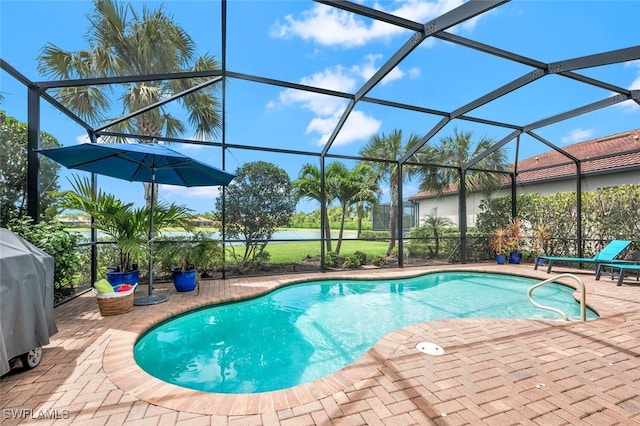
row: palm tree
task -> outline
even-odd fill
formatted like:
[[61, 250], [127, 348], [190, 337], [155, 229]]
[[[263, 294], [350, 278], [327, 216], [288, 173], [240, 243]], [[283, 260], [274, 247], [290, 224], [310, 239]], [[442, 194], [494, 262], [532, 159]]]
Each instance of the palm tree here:
[[[446, 136], [441, 138], [439, 146], [434, 147], [438, 164], [451, 167], [429, 167], [421, 169], [422, 181], [420, 185], [420, 191], [434, 191], [440, 195], [452, 185], [460, 186], [460, 171], [463, 165], [488, 149], [495, 143], [494, 139], [483, 137], [474, 144], [472, 132], [459, 131], [454, 128], [454, 136]], [[487, 195], [500, 185], [500, 174], [478, 171], [468, 171], [465, 182], [467, 193], [480, 191]], [[503, 149], [498, 149], [477, 163], [474, 168], [490, 170], [504, 170], [504, 165], [506, 161], [506, 154]]]
[[406, 142], [402, 142], [402, 130], [395, 130], [389, 135], [382, 134], [372, 136], [368, 144], [360, 150], [359, 156], [367, 158], [386, 160], [391, 161], [364, 161], [377, 173], [379, 180], [389, 182], [390, 186], [390, 213], [389, 230], [390, 238], [387, 251], [387, 255], [391, 255], [391, 250], [395, 247], [397, 214], [397, 208], [399, 201], [399, 196], [398, 191], [400, 179], [410, 178], [415, 172], [415, 166], [406, 165], [402, 167], [402, 176], [400, 177], [398, 171], [399, 164], [398, 161], [406, 152], [420, 141], [419, 136], [412, 134]]
[[361, 163], [352, 170], [348, 170], [342, 163], [336, 162], [330, 165], [331, 173], [327, 180], [327, 191], [334, 195], [336, 200], [339, 202], [341, 210], [340, 221], [340, 229], [335, 252], [339, 254], [343, 237], [344, 225], [346, 216], [349, 209], [352, 205], [366, 198], [368, 199], [379, 190], [378, 184], [369, 177], [374, 173], [368, 165]]
[[[154, 10], [144, 7], [141, 14], [137, 14], [132, 5], [112, 0], [94, 0], [95, 11], [89, 16], [90, 28], [86, 37], [89, 48], [73, 52], [64, 50], [52, 44], [46, 44], [38, 58], [38, 70], [45, 76], [55, 79], [80, 79], [125, 76], [133, 76], [220, 69], [218, 62], [210, 54], [195, 57], [195, 45], [191, 37], [162, 10], [162, 6]], [[205, 82], [206, 78], [158, 80], [124, 84], [116, 95], [121, 100], [123, 115], [136, 111]], [[61, 103], [84, 119], [93, 122], [104, 122], [111, 111], [114, 86], [98, 85], [94, 86], [67, 87], [56, 89], [54, 95]], [[195, 128], [195, 137], [202, 139], [217, 135], [221, 127], [220, 105], [216, 95], [220, 86], [211, 85], [178, 99], [187, 112], [189, 124]], [[110, 132], [133, 133], [151, 137], [177, 137], [187, 130], [185, 123], [170, 113], [165, 107], [161, 106], [109, 127]], [[148, 206], [152, 203], [148, 184], [145, 196]]]
[[380, 188], [375, 171], [368, 165], [361, 163], [362, 168], [359, 168], [359, 172], [362, 176], [361, 189], [357, 196], [357, 201], [355, 209], [355, 213], [357, 218], [357, 231], [356, 238], [359, 239], [362, 231], [362, 221], [365, 215], [366, 210], [366, 206], [371, 206], [376, 204], [379, 202], [380, 194]]
[[[293, 182], [294, 194], [294, 198], [297, 203], [302, 199], [307, 199], [317, 201], [321, 206], [321, 210], [324, 210], [324, 222], [326, 241], [326, 250], [330, 252], [332, 249], [330, 233], [330, 224], [327, 209], [322, 207], [322, 184], [321, 173], [318, 167], [310, 163], [306, 163], [301, 167], [299, 174], [298, 179]], [[329, 205], [333, 199], [329, 193], [325, 190], [325, 197], [326, 205]]]
[[446, 217], [438, 216], [437, 211], [437, 207], [432, 209], [432, 213], [428, 214], [424, 219], [424, 227], [428, 229], [432, 234], [434, 238], [435, 242], [434, 256], [437, 258], [439, 255], [440, 242], [439, 231], [440, 229], [455, 226], [452, 220]]

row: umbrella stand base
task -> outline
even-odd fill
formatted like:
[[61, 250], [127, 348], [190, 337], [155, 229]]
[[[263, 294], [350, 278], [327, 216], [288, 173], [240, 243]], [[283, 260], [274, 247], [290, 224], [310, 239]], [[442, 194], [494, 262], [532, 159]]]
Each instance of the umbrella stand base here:
[[133, 304], [137, 306], [152, 305], [166, 302], [168, 300], [168, 296], [164, 295], [157, 295], [153, 294], [155, 295], [150, 295], [137, 298], [134, 300]]

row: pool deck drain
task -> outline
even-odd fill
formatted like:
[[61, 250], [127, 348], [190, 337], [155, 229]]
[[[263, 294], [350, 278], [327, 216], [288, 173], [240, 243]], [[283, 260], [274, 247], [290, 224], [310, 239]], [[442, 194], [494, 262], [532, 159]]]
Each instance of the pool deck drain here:
[[418, 342], [420, 343], [416, 344], [416, 348], [421, 352], [426, 354], [431, 355], [437, 356], [444, 355], [444, 349], [440, 346], [434, 343], [430, 342]]
[[[617, 288], [612, 280], [595, 281], [591, 274], [577, 272], [588, 287], [587, 301], [602, 317], [586, 323], [497, 319], [448, 319], [416, 324], [393, 332], [381, 339], [367, 354], [340, 372], [306, 385], [263, 394], [223, 395], [192, 391], [163, 383], [147, 375], [133, 363], [133, 344], [145, 329], [173, 315], [216, 302], [252, 297], [293, 281], [345, 277], [399, 277], [437, 270], [482, 270], [496, 273], [495, 264], [307, 274], [208, 281], [202, 283], [200, 293], [176, 293], [170, 284], [154, 284], [154, 292], [169, 294], [169, 301], [161, 305], [136, 307], [131, 313], [101, 318], [93, 295], [85, 295], [54, 309], [59, 331], [44, 349], [43, 361], [35, 370], [11, 373], [0, 380], [0, 404], [5, 414], [2, 424], [74, 425], [117, 424], [262, 424], [266, 425], [357, 424], [409, 425], [446, 424], [606, 424], [640, 424], [640, 287], [633, 278]], [[530, 265], [504, 265], [497, 272], [516, 273], [545, 279], [550, 276]], [[447, 350], [441, 356], [426, 356], [415, 349], [419, 342], [436, 342]], [[58, 419], [35, 420], [23, 413], [57, 413]]]

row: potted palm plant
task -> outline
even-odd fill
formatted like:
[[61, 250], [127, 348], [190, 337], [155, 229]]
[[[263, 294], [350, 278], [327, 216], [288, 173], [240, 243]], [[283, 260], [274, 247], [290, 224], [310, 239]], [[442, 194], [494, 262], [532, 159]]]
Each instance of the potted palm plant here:
[[502, 228], [495, 229], [491, 239], [491, 250], [496, 254], [496, 260], [497, 264], [504, 264], [506, 260], [506, 249], [509, 244], [509, 234], [508, 229]]
[[544, 253], [548, 254], [549, 242], [551, 239], [551, 235], [546, 225], [544, 224], [539, 224], [535, 231], [534, 254], [534, 262], [538, 265], [544, 265], [544, 260], [539, 258], [538, 256], [540, 253]]
[[[87, 178], [82, 179], [75, 177], [72, 183], [72, 190], [65, 191], [57, 194], [60, 206], [67, 209], [79, 210], [88, 214], [94, 218], [92, 227], [101, 232], [115, 241], [119, 250], [119, 264], [107, 272], [107, 278], [112, 285], [123, 283], [136, 284], [139, 279], [139, 272], [134, 265], [140, 264], [148, 257], [150, 249], [148, 240], [149, 234], [150, 209], [146, 207], [134, 208], [133, 203], [124, 203], [111, 194], [106, 193], [101, 190], [94, 191], [90, 182]], [[162, 228], [177, 227], [189, 230], [193, 225], [191, 218], [191, 211], [185, 207], [173, 204], [160, 203], [155, 206], [153, 212], [154, 232], [159, 232]]]
[[222, 257], [222, 250], [218, 242], [202, 233], [195, 233], [190, 237], [182, 240], [171, 242], [163, 251], [164, 263], [172, 266], [173, 282], [177, 292], [186, 292], [194, 290], [200, 278], [201, 272], [209, 270], [221, 263]]
[[524, 236], [522, 232], [522, 220], [518, 217], [511, 219], [510, 224], [509, 231], [509, 249], [510, 247], [509, 263], [514, 264], [518, 264], [521, 262], [522, 256], [520, 249], [521, 244], [524, 239]]

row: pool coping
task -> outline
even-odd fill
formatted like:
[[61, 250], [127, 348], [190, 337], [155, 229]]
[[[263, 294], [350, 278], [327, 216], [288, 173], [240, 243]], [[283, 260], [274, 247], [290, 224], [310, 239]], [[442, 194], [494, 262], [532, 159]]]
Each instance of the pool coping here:
[[[261, 414], [301, 406], [334, 394], [378, 374], [384, 362], [401, 348], [407, 345], [407, 340], [416, 326], [433, 325], [439, 322], [456, 323], [457, 319], [438, 320], [405, 327], [386, 335], [361, 357], [351, 364], [332, 374], [312, 382], [281, 390], [250, 394], [227, 394], [197, 391], [170, 384], [153, 377], [138, 366], [134, 359], [133, 348], [139, 337], [152, 327], [177, 315], [214, 304], [242, 300], [258, 296], [289, 285], [322, 279], [404, 278], [439, 272], [464, 271], [495, 272], [544, 280], [551, 276], [535, 271], [496, 271], [494, 267], [458, 266], [415, 268], [400, 270], [343, 271], [334, 273], [314, 273], [297, 276], [269, 277], [267, 285], [258, 285], [241, 297], [236, 295], [227, 297], [199, 297], [185, 304], [164, 310], [161, 304], [135, 308], [148, 310], [144, 318], [131, 323], [123, 330], [119, 331], [107, 346], [103, 358], [103, 368], [110, 381], [126, 393], [154, 405], [174, 410], [207, 415], [236, 416]], [[599, 318], [590, 322], [605, 324], [625, 322], [625, 315], [612, 309], [605, 305], [591, 302], [587, 299], [588, 306], [599, 314]], [[556, 321], [499, 319], [504, 321], [540, 323], [556, 327], [563, 327], [575, 324]], [[595, 290], [587, 283], [585, 287], [587, 295]], [[574, 281], [562, 282], [576, 289]]]

